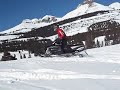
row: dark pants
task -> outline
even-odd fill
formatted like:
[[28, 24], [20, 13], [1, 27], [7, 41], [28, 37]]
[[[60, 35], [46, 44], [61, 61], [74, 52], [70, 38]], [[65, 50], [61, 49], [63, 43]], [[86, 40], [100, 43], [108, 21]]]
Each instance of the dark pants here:
[[68, 53], [73, 51], [72, 50], [71, 47], [67, 45], [67, 39], [65, 38], [61, 39], [59, 38], [54, 41], [58, 44], [60, 44], [62, 52], [64, 53]]
[[67, 40], [68, 39], [64, 38], [62, 39], [61, 40], [61, 48], [64, 54], [65, 52], [66, 54], [67, 48]]

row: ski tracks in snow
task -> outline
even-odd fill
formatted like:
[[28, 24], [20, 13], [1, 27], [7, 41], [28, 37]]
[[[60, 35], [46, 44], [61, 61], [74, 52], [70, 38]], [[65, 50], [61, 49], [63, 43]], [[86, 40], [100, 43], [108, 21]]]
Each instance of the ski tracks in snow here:
[[9, 69], [5, 69], [7, 70], [2, 71], [4, 70], [0, 70], [0, 80], [10, 80], [12, 79], [16, 81], [25, 80], [58, 80], [73, 79], [120, 79], [120, 76], [118, 75], [105, 75], [89, 74], [84, 74], [75, 72], [67, 71], [60, 70], [46, 69], [30, 70], [19, 70], [15, 69], [17, 70], [13, 69], [15, 70]]

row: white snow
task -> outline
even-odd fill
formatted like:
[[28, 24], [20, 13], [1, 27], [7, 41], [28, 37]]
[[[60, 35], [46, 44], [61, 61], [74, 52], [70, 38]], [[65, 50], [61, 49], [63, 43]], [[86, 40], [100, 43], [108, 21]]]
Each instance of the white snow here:
[[[24, 21], [20, 24], [12, 28], [1, 32], [2, 33], [7, 33], [11, 34], [16, 33], [21, 33], [19, 32], [23, 33], [26, 32], [31, 31], [31, 29], [40, 27], [41, 26], [48, 25], [45, 23], [40, 23], [42, 24], [36, 23], [38, 24], [30, 23], [25, 23], [30, 21], [29, 20], [26, 20]], [[33, 21], [35, 22], [35, 18]]]
[[80, 33], [87, 32], [88, 31], [88, 27], [93, 24], [96, 23], [105, 21], [110, 20], [111, 20], [115, 21], [120, 22], [120, 14], [116, 12], [110, 12], [112, 13], [107, 13], [100, 15], [95, 16], [87, 18], [81, 19], [68, 23], [65, 24], [60, 27], [66, 27], [64, 28], [63, 29], [68, 36], [70, 36]]
[[[120, 58], [119, 54], [120, 48], [120, 44], [116, 45], [99, 48], [86, 50], [89, 54], [89, 56], [81, 58], [79, 57], [67, 57], [69, 58], [61, 57], [46, 58], [42, 57], [35, 57], [23, 59], [19, 59], [19, 57], [17, 61], [12, 61], [0, 62], [0, 89], [3, 90], [27, 90], [25, 89], [34, 90], [82, 90], [119, 90], [120, 86], [119, 84], [120, 82]], [[12, 54], [16, 54], [18, 58], [20, 53], [16, 52], [12, 52]], [[28, 53], [24, 51], [25, 54], [28, 55]], [[0, 54], [0, 58], [1, 56], [3, 54]]]
[[19, 37], [16, 35], [6, 35], [4, 36], [0, 36], [0, 40], [8, 40], [13, 39]]
[[62, 18], [57, 18], [54, 16], [49, 15], [45, 15], [41, 20], [41, 21], [45, 21], [44, 20], [48, 22], [53, 22], [58, 21]]
[[[7, 34], [21, 33], [27, 32], [32, 30], [33, 29], [34, 29], [46, 26], [47, 25], [49, 25], [57, 21], [61, 19], [54, 16], [47, 15], [45, 16], [41, 19], [33, 18], [35, 19], [29, 20], [31, 19], [26, 19], [22, 21], [22, 23], [10, 29], [0, 32], [2, 34], [6, 33]], [[47, 22], [41, 20], [45, 20], [47, 19], [50, 21]], [[49, 19], [50, 17], [50, 20]], [[55, 21], [55, 20], [56, 20], [56, 21]]]
[[118, 9], [120, 9], [120, 3], [118, 2], [116, 2], [109, 5], [109, 7], [110, 7], [117, 10]]
[[89, 6], [88, 4], [78, 5], [78, 7], [74, 10], [68, 13], [64, 16], [63, 15], [62, 19], [67, 19], [73, 17], [74, 17], [88, 13], [90, 13], [98, 11], [102, 11], [113, 10], [113, 9], [107, 6], [102, 5], [95, 2], [91, 5], [93, 6]]

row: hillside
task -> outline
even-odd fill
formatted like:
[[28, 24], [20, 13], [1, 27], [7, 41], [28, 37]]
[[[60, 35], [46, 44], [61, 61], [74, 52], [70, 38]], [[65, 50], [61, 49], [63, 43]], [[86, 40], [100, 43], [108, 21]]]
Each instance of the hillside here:
[[94, 1], [90, 7], [89, 4], [82, 4], [84, 5], [80, 4], [79, 4], [77, 8], [74, 10], [68, 13], [64, 16], [61, 18], [65, 19], [69, 18], [74, 17], [88, 13], [90, 13], [98, 11], [104, 11], [113, 10], [113, 9], [107, 6], [105, 6], [101, 4], [95, 2]]
[[32, 30], [33, 29], [40, 28], [38, 27], [43, 27], [50, 24], [60, 20], [61, 19], [54, 16], [48, 15], [45, 16], [39, 19], [36, 18], [31, 20], [30, 19], [26, 19], [21, 22], [22, 23], [10, 29], [0, 32], [0, 34], [5, 34], [3, 33], [9, 34], [22, 33], [28, 32]]
[[[120, 67], [119, 69], [120, 63], [120, 58], [119, 54], [120, 48], [120, 44], [112, 46], [109, 46], [101, 48], [86, 50], [89, 54], [89, 56], [81, 58], [79, 57], [73, 57], [69, 58], [59, 57], [47, 58], [35, 57], [23, 59], [19, 59], [19, 54], [18, 52], [14, 52], [11, 54], [16, 54], [19, 60], [15, 61], [0, 62], [0, 88], [3, 90], [27, 90], [25, 89], [34, 90], [82, 90], [109, 90], [119, 90], [120, 86], [119, 84], [120, 82]], [[23, 52], [27, 57], [28, 53], [27, 52]], [[0, 58], [1, 56], [3, 54], [0, 54]]]

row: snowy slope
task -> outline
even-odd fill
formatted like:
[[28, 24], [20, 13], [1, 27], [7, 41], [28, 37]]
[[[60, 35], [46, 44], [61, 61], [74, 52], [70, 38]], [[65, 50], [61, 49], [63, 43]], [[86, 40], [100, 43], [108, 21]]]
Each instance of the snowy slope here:
[[63, 25], [62, 27], [64, 27], [64, 29], [68, 36], [69, 34], [71, 36], [76, 34], [79, 33], [87, 32], [88, 31], [88, 27], [93, 24], [96, 23], [105, 21], [110, 20], [111, 20], [115, 21], [120, 22], [120, 13], [116, 12], [113, 11], [113, 12], [108, 13], [104, 14], [91, 17], [83, 19], [81, 19], [68, 23]]
[[12, 28], [2, 32], [0, 33], [8, 33], [12, 34], [18, 32], [16, 33], [20, 32], [24, 32], [22, 33], [26, 32], [31, 31], [32, 28], [38, 27], [38, 26], [32, 23], [26, 23], [22, 22], [22, 23]]
[[54, 17], [56, 16], [47, 15], [42, 18], [40, 19], [35, 18], [31, 20], [30, 19], [26, 19], [22, 21], [22, 23], [10, 29], [0, 32], [1, 33], [13, 34], [16, 33], [24, 33], [32, 30], [33, 29], [43, 27], [47, 25], [51, 24], [61, 19], [59, 18]]
[[13, 39], [19, 37], [16, 35], [7, 35], [5, 36], [0, 36], [0, 40], [8, 40]]
[[120, 9], [120, 3], [118, 2], [114, 2], [116, 3], [112, 3], [112, 4], [108, 6], [110, 7], [117, 10], [118, 9]]
[[[120, 13], [115, 11], [110, 11], [112, 12], [102, 14], [98, 14], [98, 15], [86, 18], [80, 19], [77, 20], [72, 22], [61, 25], [61, 29], [62, 27], [63, 29], [68, 36], [71, 36], [79, 33], [83, 33], [88, 31], [88, 27], [92, 25], [93, 24], [105, 21], [109, 20], [118, 22], [119, 24], [120, 22]], [[50, 39], [53, 41], [56, 39], [56, 35], [52, 36], [47, 38]]]
[[[25, 89], [32, 90], [119, 90], [120, 88], [120, 84], [119, 86], [120, 80], [120, 57], [119, 53], [120, 49], [120, 44], [112, 46], [109, 46], [101, 48], [87, 50], [90, 56], [81, 58], [77, 57], [66, 58], [62, 57], [46, 58], [36, 57], [30, 58], [14, 61], [0, 62], [0, 89], [3, 90], [27, 90]], [[19, 56], [18, 52], [14, 52], [12, 54], [16, 53], [18, 57]], [[27, 55], [29, 54], [25, 52], [23, 52]], [[2, 55], [1, 53], [0, 56]]]
[[78, 7], [76, 9], [68, 13], [64, 16], [63, 15], [62, 19], [67, 19], [73, 17], [74, 17], [88, 13], [90, 13], [98, 11], [102, 11], [113, 10], [113, 9], [107, 6], [102, 5], [95, 2], [91, 5], [93, 6], [88, 6], [90, 5], [86, 4], [80, 5], [82, 4], [78, 5]]

